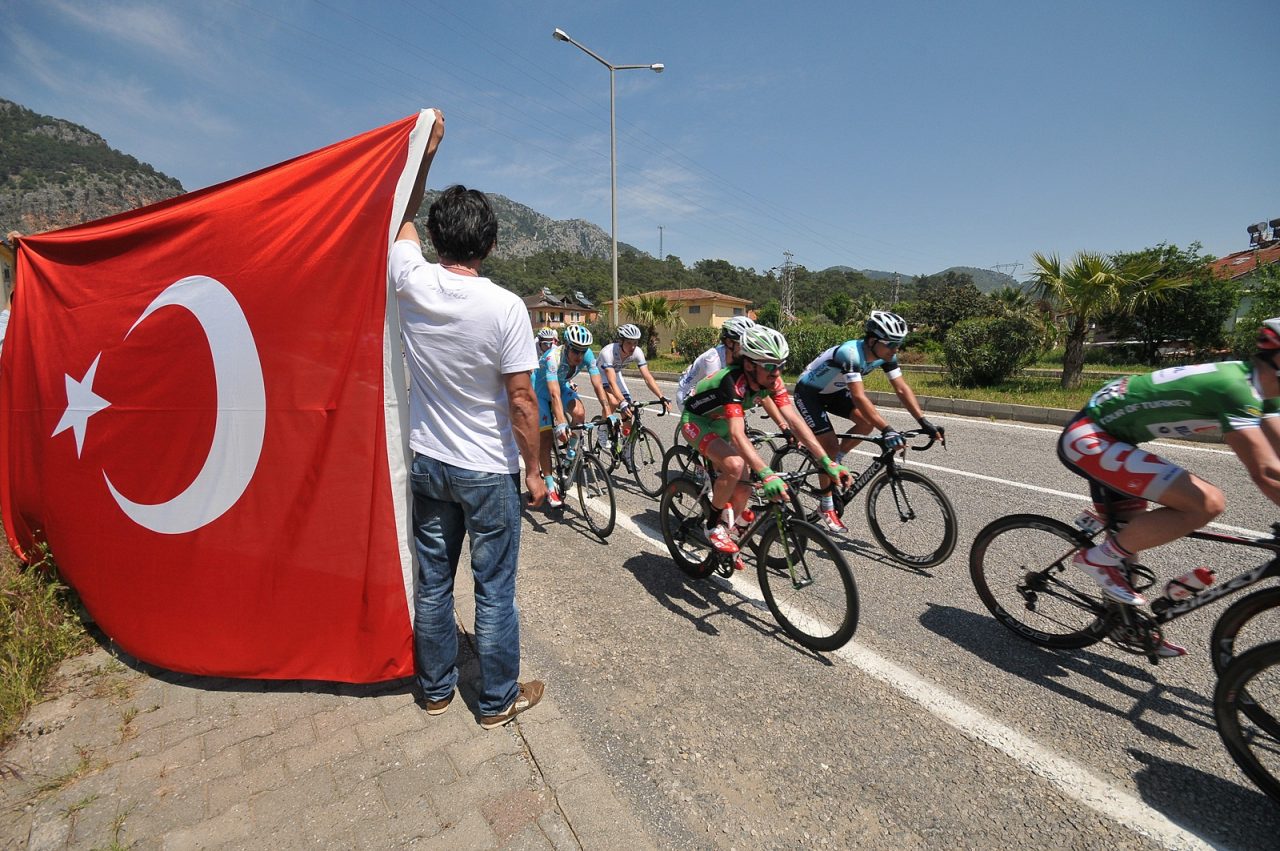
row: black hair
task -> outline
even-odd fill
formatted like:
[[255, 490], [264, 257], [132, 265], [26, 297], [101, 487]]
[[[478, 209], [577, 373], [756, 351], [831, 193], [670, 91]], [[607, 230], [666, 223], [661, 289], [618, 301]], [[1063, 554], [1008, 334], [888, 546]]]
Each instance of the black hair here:
[[460, 185], [454, 185], [446, 189], [429, 208], [427, 227], [431, 241], [442, 261], [463, 262], [486, 258], [496, 243], [498, 227], [497, 219], [485, 195], [479, 191]]

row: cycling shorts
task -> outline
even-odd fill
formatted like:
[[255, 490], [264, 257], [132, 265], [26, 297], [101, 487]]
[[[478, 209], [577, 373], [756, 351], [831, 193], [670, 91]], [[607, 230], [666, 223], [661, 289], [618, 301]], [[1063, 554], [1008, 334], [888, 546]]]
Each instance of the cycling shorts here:
[[795, 389], [794, 396], [796, 409], [814, 434], [819, 435], [834, 431], [834, 427], [827, 415], [831, 413], [856, 422], [854, 402], [847, 390], [835, 393], [822, 393], [803, 383], [798, 383]]
[[[554, 426], [554, 418], [549, 396], [545, 396], [537, 395], [539, 407], [539, 431], [551, 431]], [[579, 397], [577, 393], [571, 389], [567, 390], [563, 385], [561, 391], [562, 408], [568, 414]]]
[[1160, 457], [1110, 435], [1083, 410], [1065, 426], [1058, 443], [1058, 458], [1068, 469], [1089, 481], [1093, 501], [1100, 506], [1110, 502], [1114, 509], [1124, 511], [1145, 507], [1145, 501], [1160, 502], [1160, 497], [1171, 484], [1186, 473], [1184, 469]]
[[708, 419], [701, 417], [689, 416], [681, 426], [681, 434], [688, 443], [693, 446], [700, 455], [706, 458], [708, 446], [718, 438], [730, 442], [728, 418]]

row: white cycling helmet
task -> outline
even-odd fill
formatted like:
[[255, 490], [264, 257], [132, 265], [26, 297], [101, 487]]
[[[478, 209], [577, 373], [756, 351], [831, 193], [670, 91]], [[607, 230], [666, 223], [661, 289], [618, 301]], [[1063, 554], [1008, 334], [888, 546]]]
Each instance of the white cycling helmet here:
[[537, 337], [539, 341], [550, 342], [555, 343], [558, 339], [558, 335], [555, 329], [549, 328], [543, 328], [538, 332]]
[[758, 324], [744, 330], [741, 339], [741, 349], [743, 356], [759, 363], [772, 364], [783, 364], [789, 355], [789, 346], [783, 334], [774, 329]]
[[748, 329], [755, 326], [756, 322], [745, 316], [735, 316], [726, 320], [721, 327], [721, 340], [729, 339], [732, 340], [741, 340], [743, 333]]
[[907, 335], [908, 331], [907, 323], [898, 315], [889, 311], [874, 310], [867, 319], [865, 328], [867, 334], [889, 343], [901, 343]]
[[628, 323], [618, 327], [616, 332], [618, 340], [640, 340], [642, 335], [640, 328], [637, 325]]
[[593, 337], [590, 331], [585, 327], [581, 325], [572, 325], [565, 329], [564, 336], [565, 342], [570, 346], [579, 349], [586, 349], [590, 347], [593, 341]]

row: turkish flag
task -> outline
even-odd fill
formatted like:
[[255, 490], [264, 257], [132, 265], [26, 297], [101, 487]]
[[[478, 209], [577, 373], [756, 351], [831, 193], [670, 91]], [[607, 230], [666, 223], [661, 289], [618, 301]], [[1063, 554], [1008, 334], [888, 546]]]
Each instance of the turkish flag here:
[[405, 380], [385, 261], [436, 114], [423, 113], [236, 180], [127, 213], [20, 240], [14, 308], [0, 359], [0, 504], [10, 546], [28, 561], [45, 545], [100, 627], [130, 654], [168, 669], [208, 675], [371, 682], [412, 673], [403, 439], [399, 427]]

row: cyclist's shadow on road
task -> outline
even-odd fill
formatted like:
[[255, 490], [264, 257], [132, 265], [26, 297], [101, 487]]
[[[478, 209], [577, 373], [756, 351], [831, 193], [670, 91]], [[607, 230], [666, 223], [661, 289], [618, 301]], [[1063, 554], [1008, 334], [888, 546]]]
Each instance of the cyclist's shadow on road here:
[[1274, 847], [1274, 840], [1280, 825], [1280, 811], [1272, 800], [1250, 785], [1243, 775], [1239, 775], [1239, 783], [1204, 772], [1190, 766], [1167, 760], [1132, 746], [1126, 750], [1141, 767], [1133, 775], [1136, 786], [1144, 801], [1161, 812], [1177, 814], [1177, 823], [1219, 847]]
[[[1161, 682], [1144, 656], [1115, 657], [1123, 651], [1105, 643], [1077, 650], [1049, 650], [1018, 638], [989, 616], [949, 606], [931, 604], [919, 620], [923, 626], [1000, 670], [1019, 676], [1039, 687], [1071, 699], [1092, 710], [1126, 719], [1144, 736], [1190, 749], [1195, 746], [1159, 723], [1161, 718], [1179, 718], [1211, 730], [1216, 729], [1210, 699], [1193, 691]], [[1072, 686], [1073, 677], [1085, 678], [1105, 687], [1131, 702], [1126, 709], [1123, 701], [1107, 701]]]
[[744, 597], [732, 589], [724, 579], [716, 576], [700, 579], [683, 576], [669, 557], [645, 552], [635, 555], [625, 561], [622, 566], [634, 576], [638, 583], [668, 610], [690, 621], [697, 631], [709, 636], [718, 636], [725, 621], [734, 621], [779, 642], [816, 662], [829, 666], [833, 664], [831, 660], [796, 643], [778, 628], [769, 611], [763, 604]]
[[[931, 569], [906, 565], [888, 556], [877, 542], [855, 537], [855, 532], [851, 529], [845, 534], [831, 534], [831, 538], [841, 550], [851, 553], [863, 559], [876, 562], [877, 566], [889, 567], [916, 576], [934, 578], [938, 575]], [[856, 568], [857, 562], [851, 561], [850, 564]]]

